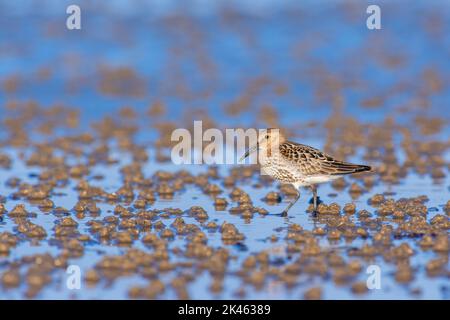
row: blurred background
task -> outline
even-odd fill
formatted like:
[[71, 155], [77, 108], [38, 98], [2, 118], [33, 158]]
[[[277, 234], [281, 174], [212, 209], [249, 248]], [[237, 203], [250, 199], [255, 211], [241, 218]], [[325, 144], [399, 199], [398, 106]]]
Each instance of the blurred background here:
[[320, 121], [336, 108], [358, 118], [379, 120], [403, 106], [427, 104], [441, 112], [448, 102], [449, 38], [449, 1], [379, 1], [382, 8], [382, 30], [368, 30], [366, 25], [368, 1], [251, 1], [178, 1], [170, 0], [148, 1], [78, 1], [82, 11], [82, 30], [66, 29], [66, 8], [72, 1], [1, 1], [1, 54], [0, 67], [3, 89], [1, 93], [2, 104], [16, 100], [32, 100], [44, 106], [59, 104], [78, 109], [89, 118], [114, 111], [125, 106], [143, 110], [158, 102], [177, 114], [169, 118], [175, 121], [200, 109], [205, 116], [220, 117], [221, 121], [235, 120], [237, 114], [242, 122], [268, 121], [264, 116], [269, 107], [277, 117], [265, 117], [293, 126], [300, 121]]

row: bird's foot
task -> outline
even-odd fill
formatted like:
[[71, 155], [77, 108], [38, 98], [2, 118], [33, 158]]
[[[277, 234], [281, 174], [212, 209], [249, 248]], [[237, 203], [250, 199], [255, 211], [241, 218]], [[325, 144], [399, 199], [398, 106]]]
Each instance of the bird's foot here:
[[[322, 203], [324, 202], [319, 198], [321, 197], [317, 197], [317, 205], [321, 204]], [[309, 200], [309, 204], [314, 204], [314, 199], [313, 197]]]
[[287, 211], [284, 211], [280, 213], [269, 214], [269, 215], [283, 217], [287, 217]]

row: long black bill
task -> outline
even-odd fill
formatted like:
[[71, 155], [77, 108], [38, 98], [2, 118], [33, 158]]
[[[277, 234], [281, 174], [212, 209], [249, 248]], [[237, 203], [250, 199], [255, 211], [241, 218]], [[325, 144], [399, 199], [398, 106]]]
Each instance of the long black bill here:
[[258, 149], [259, 145], [258, 142], [256, 145], [246, 150], [245, 154], [241, 157], [239, 161], [242, 161], [249, 156]]

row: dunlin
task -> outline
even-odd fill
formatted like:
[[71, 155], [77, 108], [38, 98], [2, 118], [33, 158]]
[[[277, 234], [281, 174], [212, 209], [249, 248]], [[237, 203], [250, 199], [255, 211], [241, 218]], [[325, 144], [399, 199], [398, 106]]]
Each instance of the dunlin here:
[[370, 171], [370, 166], [354, 164], [334, 159], [333, 157], [319, 150], [309, 146], [289, 141], [282, 135], [278, 129], [267, 129], [264, 134], [260, 136], [256, 144], [248, 149], [241, 159], [242, 160], [259, 149], [259, 154], [258, 158], [262, 172], [283, 183], [289, 183], [293, 185], [297, 191], [297, 197], [286, 208], [281, 215], [287, 215], [288, 210], [297, 202], [300, 197], [299, 187], [310, 187], [313, 194], [314, 211], [317, 211], [317, 184], [328, 182], [339, 178], [345, 175], [359, 172]]

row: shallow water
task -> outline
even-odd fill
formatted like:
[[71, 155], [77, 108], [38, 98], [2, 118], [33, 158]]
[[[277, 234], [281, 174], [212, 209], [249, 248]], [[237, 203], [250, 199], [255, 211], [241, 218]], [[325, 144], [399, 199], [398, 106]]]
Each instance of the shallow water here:
[[[376, 209], [367, 202], [374, 195], [392, 191], [387, 197], [395, 200], [427, 195], [428, 222], [436, 215], [446, 215], [445, 206], [450, 199], [449, 144], [450, 61], [448, 57], [450, 5], [446, 2], [418, 2], [403, 10], [404, 3], [384, 4], [383, 30], [371, 32], [365, 28], [365, 4], [341, 2], [306, 2], [301, 6], [289, 1], [284, 5], [271, 4], [266, 10], [256, 9], [256, 4], [235, 6], [236, 16], [227, 23], [220, 10], [211, 8], [201, 14], [181, 12], [174, 9], [136, 10], [136, 4], [117, 1], [108, 8], [84, 5], [87, 10], [81, 31], [72, 32], [64, 28], [65, 1], [52, 1], [32, 13], [28, 1], [21, 5], [1, 2], [0, 27], [0, 71], [1, 81], [17, 75], [20, 80], [17, 89], [0, 91], [0, 113], [6, 117], [19, 117], [22, 111], [8, 108], [6, 103], [36, 101], [42, 110], [30, 120], [30, 141], [47, 143], [60, 136], [92, 131], [91, 125], [109, 115], [119, 123], [137, 125], [138, 131], [131, 139], [149, 154], [149, 160], [141, 163], [145, 177], [152, 177], [157, 170], [176, 172], [184, 169], [195, 175], [206, 172], [207, 165], [178, 165], [156, 161], [154, 141], [159, 139], [155, 125], [170, 120], [180, 127], [190, 126], [193, 120], [212, 120], [219, 128], [250, 127], [264, 128], [270, 124], [262, 119], [261, 106], [268, 105], [277, 113], [279, 126], [290, 128], [297, 141], [319, 148], [326, 148], [328, 133], [325, 123], [338, 116], [353, 118], [365, 128], [383, 127], [391, 116], [397, 125], [409, 128], [416, 140], [447, 142], [443, 153], [445, 178], [438, 180], [411, 168], [398, 184], [384, 183], [376, 173], [374, 186], [354, 199], [348, 191], [353, 178], [345, 177], [349, 183], [345, 189], [337, 191], [329, 184], [320, 185], [319, 196], [326, 205], [336, 201], [342, 208], [346, 203], [354, 203], [358, 211], [365, 209], [377, 218]], [[294, 262], [301, 254], [287, 252], [287, 227], [295, 223], [308, 230], [327, 225], [306, 211], [311, 194], [306, 188], [287, 218], [256, 214], [248, 221], [227, 211], [235, 205], [228, 195], [232, 189], [222, 187], [223, 179], [211, 180], [221, 186], [229, 203], [225, 211], [217, 211], [210, 196], [205, 195], [199, 186], [187, 184], [169, 200], [158, 198], [145, 209], [181, 208], [185, 222], [198, 225], [206, 234], [209, 247], [228, 249], [231, 256], [220, 292], [211, 292], [212, 277], [209, 271], [193, 268], [194, 280], [187, 285], [189, 297], [195, 299], [221, 299], [236, 298], [236, 291], [244, 287], [246, 299], [301, 299], [308, 288], [321, 287], [324, 299], [449, 299], [449, 280], [448, 252], [438, 253], [420, 248], [419, 238], [407, 237], [392, 240], [392, 247], [406, 242], [415, 252], [407, 261], [413, 270], [413, 280], [401, 283], [395, 280], [396, 264], [387, 262], [379, 255], [370, 260], [347, 255], [351, 249], [373, 244], [374, 229], [366, 240], [359, 237], [349, 243], [342, 239], [331, 243], [326, 236], [315, 236], [322, 249], [335, 252], [347, 261], [358, 260], [362, 268], [355, 278], [341, 285], [334, 283], [331, 272], [323, 278], [303, 272], [298, 275], [296, 285], [289, 287], [281, 280], [268, 276], [262, 290], [246, 283], [236, 274], [247, 257], [262, 251], [269, 251], [271, 266], [278, 268]], [[0, 274], [28, 255], [49, 253], [54, 256], [61, 254], [61, 247], [54, 238], [55, 222], [61, 220], [53, 213], [43, 213], [38, 207], [22, 199], [14, 200], [11, 194], [18, 190], [5, 184], [9, 178], [18, 177], [22, 182], [36, 184], [42, 168], [25, 165], [21, 152], [27, 158], [35, 148], [31, 143], [23, 148], [9, 145], [7, 127], [0, 128], [0, 153], [8, 155], [12, 161], [11, 169], [0, 168], [0, 195], [6, 196], [5, 209], [10, 212], [17, 204], [25, 203], [28, 211], [37, 213], [30, 220], [46, 229], [47, 237], [39, 242], [22, 237], [9, 254], [0, 258]], [[51, 280], [32, 298], [43, 299], [127, 299], [130, 287], [147, 285], [150, 281], [138, 273], [118, 277], [112, 283], [103, 278], [93, 287], [83, 283], [81, 290], [69, 290], [65, 284], [68, 276], [63, 268], [51, 271]], [[133, 162], [132, 154], [109, 141], [111, 157], [120, 161], [114, 165], [94, 164], [85, 178], [92, 185], [113, 193], [124, 184], [120, 169]], [[78, 200], [77, 186], [79, 179], [70, 178], [67, 186], [54, 188], [51, 198], [55, 205], [64, 207], [77, 222], [79, 233], [89, 234], [88, 221], [111, 215], [116, 203], [96, 202], [101, 211], [100, 217], [76, 218], [72, 209]], [[107, 94], [99, 88], [103, 68], [108, 70], [124, 65], [145, 80], [143, 93], [136, 96], [126, 90]], [[106, 255], [124, 255], [130, 248], [93, 238], [84, 245], [84, 254], [78, 258], [70, 258], [68, 262], [81, 268], [82, 274], [91, 269]], [[234, 224], [246, 239], [234, 245], [224, 245], [219, 231], [210, 232], [186, 212], [193, 206], [201, 206], [219, 226], [225, 221]], [[36, 127], [51, 118], [42, 111], [58, 104], [81, 111], [78, 128], [69, 128], [60, 122], [52, 135], [37, 133]], [[261, 200], [269, 191], [278, 191], [276, 183], [258, 188], [252, 187], [259, 179], [254, 175], [249, 180], [237, 182], [237, 186], [249, 194], [255, 207], [263, 207], [271, 213], [280, 213], [289, 200], [284, 197], [282, 203], [270, 205]], [[358, 294], [351, 292], [350, 283], [367, 281], [366, 267], [377, 264], [381, 271], [381, 288]], [[430, 118], [438, 116], [445, 124], [433, 135], [422, 134], [414, 118], [419, 117]], [[169, 283], [180, 270], [158, 273], [157, 279], [166, 284], [166, 290], [156, 298], [171, 299], [179, 297]], [[245, 95], [248, 90], [253, 92], [247, 108], [236, 115], [228, 114], [226, 105]], [[426, 274], [426, 263], [440, 256], [447, 260], [443, 275], [433, 277]], [[29, 286], [25, 280], [18, 287], [0, 290], [1, 299], [22, 299]], [[396, 159], [401, 166], [406, 158], [402, 134], [396, 129], [392, 135]], [[161, 100], [167, 108], [165, 115], [157, 119], [145, 114], [148, 105]], [[0, 232], [17, 233], [17, 223], [6, 214], [0, 225]], [[187, 246], [186, 236], [177, 236], [167, 241], [169, 250]], [[431, 69], [440, 81], [442, 87], [436, 91], [422, 73]], [[358, 146], [347, 160], [363, 164], [365, 148]], [[382, 96], [381, 104], [372, 108], [363, 108], [361, 100]], [[119, 114], [123, 106], [131, 106], [137, 113], [136, 119], [127, 119]], [[86, 157], [66, 156], [66, 163], [72, 165], [86, 162]], [[151, 253], [151, 249], [136, 238], [130, 247]], [[378, 230], [381, 225], [398, 226], [398, 222], [389, 217], [379, 221]], [[221, 177], [229, 176], [231, 166], [218, 166]], [[171, 254], [169, 260], [173, 263], [190, 259]], [[267, 84], [251, 87], [260, 78], [269, 79]], [[175, 219], [160, 217], [161, 221], [168, 227]], [[51, 71], [48, 78], [39, 76], [39, 69]], [[366, 226], [355, 215], [350, 218], [359, 226]], [[286, 86], [286, 92], [276, 94], [276, 86]], [[430, 16], [436, 18], [436, 26], [428, 25]], [[382, 165], [379, 159], [369, 163], [377, 167]], [[19, 272], [25, 274], [26, 266], [20, 265]], [[279, 239], [275, 242], [269, 241], [272, 234]], [[420, 288], [420, 294], [411, 293], [414, 288]], [[342, 131], [351, 130], [341, 123]]]
[[[235, 224], [239, 230], [245, 234], [246, 238], [242, 246], [227, 246], [237, 259], [232, 265], [239, 266], [245, 256], [263, 250], [273, 253], [273, 258], [290, 259], [285, 251], [285, 245], [282, 240], [286, 235], [286, 229], [289, 224], [296, 223], [308, 230], [324, 225], [317, 222], [310, 214], [306, 213], [307, 202], [311, 196], [309, 190], [303, 190], [301, 199], [291, 210], [288, 218], [273, 216], [256, 216], [249, 222], [244, 221], [241, 217], [232, 215], [227, 212], [216, 211], [209, 197], [194, 187], [188, 187], [179, 195], [175, 196], [173, 200], [157, 200], [151, 208], [162, 209], [169, 207], [178, 207], [185, 211], [197, 204], [206, 209], [212, 220], [220, 224], [225, 221]], [[346, 286], [338, 287], [331, 281], [317, 281], [312, 277], [306, 276], [299, 279], [300, 287], [287, 290], [277, 281], [268, 282], [268, 291], [249, 290], [246, 297], [254, 299], [300, 299], [304, 286], [319, 285], [323, 286], [325, 299], [411, 299], [410, 288], [420, 287], [423, 291], [419, 298], [434, 299], [448, 299], [448, 280], [444, 278], [429, 278], [424, 273], [423, 263], [433, 257], [434, 253], [420, 251], [414, 240], [409, 242], [413, 248], [421, 253], [411, 258], [411, 265], [417, 269], [414, 280], [407, 285], [399, 285], [391, 278], [395, 268], [378, 258], [367, 262], [367, 266], [374, 264], [379, 265], [382, 271], [382, 290], [372, 290], [361, 296], [352, 294]], [[127, 297], [126, 293], [130, 286], [141, 284], [143, 279], [135, 275], [116, 280], [112, 286], [99, 284], [94, 288], [84, 287], [80, 290], [67, 290], [64, 285], [67, 276], [62, 270], [53, 274], [54, 285], [44, 288], [38, 297], [56, 299], [74, 298], [91, 299], [121, 299]], [[394, 187], [396, 200], [400, 197], [412, 197], [423, 194], [427, 189], [428, 205], [439, 208], [436, 212], [430, 212], [428, 218], [432, 218], [435, 214], [443, 212], [443, 208], [448, 198], [448, 192], [442, 192], [450, 182], [448, 178], [437, 184], [430, 179], [409, 175], [401, 185]], [[208, 289], [211, 279], [206, 271], [196, 276], [196, 280], [189, 286], [189, 293], [192, 299], [208, 299], [212, 298], [222, 299], [235, 298], [234, 292], [242, 285], [238, 278], [228, 277], [222, 293], [212, 296]], [[377, 186], [354, 201], [347, 192], [341, 192], [336, 199], [327, 195], [335, 192], [329, 185], [325, 184], [319, 188], [320, 199], [326, 203], [336, 202], [341, 203], [354, 202], [358, 209], [374, 210], [366, 203], [371, 194], [381, 193], [387, 190], [385, 186]], [[100, 254], [122, 254], [126, 249], [94, 242], [87, 245], [84, 257], [72, 261], [83, 270], [91, 268]], [[58, 250], [44, 241], [40, 241], [37, 246], [26, 242], [17, 246], [8, 259], [17, 259], [23, 256], [48, 252], [55, 254]], [[270, 206], [259, 200], [274, 188], [264, 188], [256, 190], [248, 186], [242, 188], [250, 194], [256, 206], [266, 207], [271, 212], [281, 212], [286, 203]], [[370, 239], [353, 241], [350, 245], [343, 240], [331, 244], [325, 237], [320, 242], [326, 247], [335, 249], [343, 254], [352, 247], [370, 243]], [[54, 201], [64, 207], [70, 208], [76, 203], [76, 196], [72, 186], [59, 190], [63, 195], [53, 197]], [[16, 165], [10, 170], [1, 172], [3, 177], [16, 176], [26, 177], [30, 171], [24, 170], [19, 161], [15, 161]], [[100, 183], [114, 190], [120, 186], [118, 173], [110, 169], [107, 178]], [[51, 214], [39, 214], [37, 220], [50, 234], [56, 218]], [[21, 298], [26, 285], [21, 285], [22, 290], [7, 290], [2, 293], [5, 299]], [[219, 247], [223, 246], [219, 232], [207, 234], [210, 245]], [[151, 164], [153, 168], [169, 171], [179, 170], [179, 166]], [[13, 224], [6, 219], [1, 225], [3, 231], [14, 231]], [[185, 240], [181, 237], [170, 242], [173, 247], [184, 245]], [[169, 290], [159, 298], [170, 299], [177, 298], [174, 293]], [[104, 215], [114, 208], [109, 205], [99, 205]], [[6, 208], [11, 210], [19, 201], [8, 200]], [[13, 190], [2, 185], [0, 193], [7, 194]], [[273, 244], [269, 239], [271, 235], [276, 235], [280, 240]], [[132, 247], [146, 250], [143, 244], [135, 242]], [[182, 215], [187, 223], [195, 223], [195, 219]], [[79, 229], [87, 232], [88, 228], [80, 221]], [[104, 170], [92, 170], [92, 175], [104, 173]], [[368, 275], [363, 272], [358, 278], [365, 281]], [[31, 211], [38, 212], [38, 207], [27, 206]], [[174, 219], [168, 219], [163, 221], [168, 226]], [[403, 239], [393, 243], [408, 242]]]

